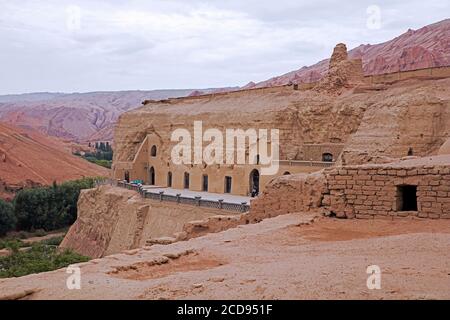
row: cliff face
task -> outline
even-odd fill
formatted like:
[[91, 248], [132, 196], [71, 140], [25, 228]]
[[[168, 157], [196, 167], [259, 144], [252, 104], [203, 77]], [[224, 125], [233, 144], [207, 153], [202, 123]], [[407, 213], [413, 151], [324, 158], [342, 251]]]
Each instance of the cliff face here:
[[108, 186], [102, 186], [94, 189], [83, 190], [78, 201], [78, 217], [76, 221], [71, 227], [60, 247], [72, 249], [81, 254], [94, 258], [144, 246], [149, 239], [164, 237], [172, 237], [175, 233], [183, 231], [183, 227], [189, 222], [201, 220], [222, 213], [216, 209], [210, 209], [146, 200], [134, 191]]
[[411, 83], [407, 85], [397, 85], [386, 91], [374, 95], [370, 102], [370, 107], [365, 111], [358, 129], [349, 139], [343, 153], [343, 164], [361, 164], [369, 162], [381, 162], [392, 161], [388, 158], [400, 158], [412, 153], [412, 155], [423, 156], [437, 153], [440, 147], [450, 134], [450, 93], [449, 89], [450, 79], [436, 80], [419, 83]]
[[450, 78], [439, 80], [410, 80], [380, 87], [371, 87], [341, 88], [338, 94], [322, 90], [295, 91], [290, 87], [261, 89], [153, 103], [122, 115], [115, 130], [115, 162], [132, 160], [138, 148], [148, 133], [156, 133], [162, 142], [161, 158], [170, 162], [171, 141], [170, 136], [175, 128], [185, 128], [191, 131], [195, 120], [203, 120], [204, 128], [216, 128], [220, 130], [227, 128], [280, 128], [281, 159], [295, 159], [302, 155], [304, 143], [320, 144], [336, 142], [345, 144], [344, 153], [346, 164], [370, 162], [378, 162], [382, 159], [399, 158], [406, 156], [411, 148], [414, 155], [423, 156], [437, 153], [438, 149], [450, 134]]

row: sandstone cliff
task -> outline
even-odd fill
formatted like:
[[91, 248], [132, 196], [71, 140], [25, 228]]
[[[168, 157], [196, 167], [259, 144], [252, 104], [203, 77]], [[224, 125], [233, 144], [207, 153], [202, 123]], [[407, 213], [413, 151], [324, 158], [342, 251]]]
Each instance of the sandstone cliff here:
[[134, 158], [137, 150], [147, 134], [156, 133], [162, 143], [161, 157], [170, 161], [170, 134], [177, 128], [185, 128], [191, 131], [194, 120], [203, 120], [205, 128], [216, 128], [220, 130], [227, 128], [276, 128], [280, 130], [280, 159], [300, 159], [303, 152], [302, 146], [307, 143], [317, 144], [324, 143], [345, 143], [344, 160], [346, 164], [405, 157], [411, 148], [414, 155], [421, 156], [435, 153], [450, 134], [450, 78], [439, 80], [408, 80], [379, 88], [375, 86], [365, 89], [342, 87], [339, 93], [313, 90], [294, 90], [289, 87], [259, 89], [205, 96], [154, 102], [122, 115], [115, 129], [115, 162], [130, 161]]
[[183, 229], [189, 222], [202, 220], [223, 213], [217, 209], [203, 208], [148, 200], [142, 198], [137, 192], [110, 186], [102, 186], [94, 189], [83, 190], [78, 201], [78, 218], [72, 226], [61, 244], [61, 248], [70, 248], [81, 254], [94, 258], [144, 246], [150, 239], [165, 237], [172, 237], [175, 233], [183, 231]]

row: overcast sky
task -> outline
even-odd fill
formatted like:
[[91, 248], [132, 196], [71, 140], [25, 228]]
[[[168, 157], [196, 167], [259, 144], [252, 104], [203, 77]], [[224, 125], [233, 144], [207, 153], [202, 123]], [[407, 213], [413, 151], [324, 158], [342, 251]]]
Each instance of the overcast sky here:
[[449, 17], [450, 5], [448, 0], [331, 1], [275, 0], [151, 0], [134, 1], [66, 0], [42, 1], [20, 0], [0, 0], [0, 94], [49, 91], [54, 92], [84, 92], [88, 91], [177, 88], [199, 88], [243, 85], [251, 81], [259, 81], [291, 71], [329, 57], [335, 44], [342, 41], [352, 48], [362, 43], [374, 44], [388, 40], [404, 32], [409, 28], [415, 29]]

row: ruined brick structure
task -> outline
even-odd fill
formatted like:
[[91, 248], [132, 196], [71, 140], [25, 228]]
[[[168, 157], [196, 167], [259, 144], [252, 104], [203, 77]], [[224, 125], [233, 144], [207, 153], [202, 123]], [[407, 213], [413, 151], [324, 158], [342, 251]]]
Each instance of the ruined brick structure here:
[[450, 218], [450, 156], [437, 156], [428, 158], [403, 161], [384, 165], [347, 166], [323, 171], [326, 177], [329, 194], [324, 194], [322, 204], [325, 209], [339, 217], [371, 219], [385, 217], [402, 217], [413, 216], [423, 218]]
[[331, 215], [340, 218], [377, 219], [393, 219], [397, 217], [411, 217], [436, 219], [443, 218], [450, 219], [450, 155], [440, 155], [431, 157], [411, 159], [385, 164], [346, 166], [327, 169], [313, 174], [279, 178], [271, 183], [260, 197], [252, 201], [251, 212], [257, 214], [275, 215], [292, 212], [306, 212], [312, 210], [317, 210], [326, 215]]

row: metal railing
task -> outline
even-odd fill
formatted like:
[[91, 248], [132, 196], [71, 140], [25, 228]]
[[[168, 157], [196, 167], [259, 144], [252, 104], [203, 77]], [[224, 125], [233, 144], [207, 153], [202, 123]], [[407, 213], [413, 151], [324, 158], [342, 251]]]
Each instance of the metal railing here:
[[336, 164], [335, 163], [335, 162], [316, 161], [296, 160], [280, 160], [277, 162], [281, 165], [296, 166], [302, 166], [321, 167], [330, 167]]
[[241, 213], [249, 211], [250, 205], [246, 202], [237, 203], [225, 202], [224, 200], [220, 199], [216, 201], [203, 199], [199, 196], [193, 197], [195, 198], [183, 196], [179, 193], [175, 195], [165, 194], [164, 191], [154, 192], [144, 189], [142, 185], [135, 184], [124, 182], [126, 181], [107, 179], [109, 180], [96, 181], [96, 185], [98, 186], [107, 184], [135, 191], [139, 193], [144, 198], [159, 201], [163, 201], [194, 206], [218, 209], [228, 211], [239, 212]]

